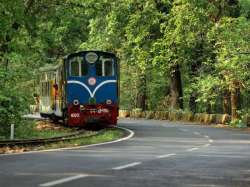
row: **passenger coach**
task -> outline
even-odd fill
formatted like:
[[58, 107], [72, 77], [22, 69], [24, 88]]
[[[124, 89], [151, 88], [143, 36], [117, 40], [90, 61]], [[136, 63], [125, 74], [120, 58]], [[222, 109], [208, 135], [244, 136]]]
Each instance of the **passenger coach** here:
[[72, 126], [83, 126], [89, 123], [93, 122], [97, 123], [101, 122], [107, 125], [116, 125], [117, 121], [119, 106], [119, 67], [117, 58], [114, 54], [100, 51], [82, 51], [82, 52], [71, 54], [64, 58], [63, 62], [53, 67], [46, 67], [41, 69], [40, 84], [40, 101], [39, 108], [41, 116], [49, 117], [54, 120], [63, 119], [66, 124]]

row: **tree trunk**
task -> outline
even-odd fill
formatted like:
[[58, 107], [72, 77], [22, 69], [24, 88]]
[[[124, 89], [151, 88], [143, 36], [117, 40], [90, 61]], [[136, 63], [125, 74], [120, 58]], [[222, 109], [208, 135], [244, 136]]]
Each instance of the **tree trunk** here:
[[195, 95], [198, 95], [194, 92], [193, 92], [190, 97], [189, 100], [189, 107], [190, 111], [193, 111], [191, 112], [196, 113], [197, 106], [196, 103], [197, 96]]
[[211, 114], [212, 112], [212, 107], [210, 103], [208, 101], [206, 108], [206, 113]]
[[223, 94], [223, 114], [229, 114], [230, 116], [231, 112], [231, 105], [230, 94], [229, 90], [225, 90]]
[[170, 81], [170, 107], [174, 109], [183, 109], [183, 94], [182, 89], [181, 74], [180, 70], [179, 65], [175, 65], [175, 66], [171, 68]]
[[5, 64], [5, 68], [6, 74], [8, 72], [9, 62], [9, 60], [7, 59]]
[[237, 111], [238, 110], [240, 109], [240, 104], [239, 106], [240, 100], [240, 91], [239, 84], [238, 82], [234, 82], [232, 87], [231, 94], [231, 108], [232, 120], [240, 118], [239, 117]]
[[142, 75], [139, 79], [138, 93], [136, 99], [136, 108], [141, 108], [143, 112], [144, 111], [146, 110], [146, 79], [145, 75]]

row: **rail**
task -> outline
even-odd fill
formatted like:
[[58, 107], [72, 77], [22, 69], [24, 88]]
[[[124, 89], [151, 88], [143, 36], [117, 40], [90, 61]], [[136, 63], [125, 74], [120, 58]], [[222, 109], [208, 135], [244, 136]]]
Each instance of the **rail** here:
[[[0, 141], [0, 147], [9, 146], [22, 146], [31, 145], [42, 144], [53, 143], [62, 141], [66, 141], [78, 139], [82, 137], [83, 137], [84, 134], [85, 130], [80, 130], [77, 132], [73, 132], [75, 133], [68, 134], [64, 136], [60, 136], [48, 138], [29, 139], [25, 139], [11, 140], [6, 140]], [[85, 135], [84, 137], [88, 137], [93, 136], [93, 134], [87, 136]]]

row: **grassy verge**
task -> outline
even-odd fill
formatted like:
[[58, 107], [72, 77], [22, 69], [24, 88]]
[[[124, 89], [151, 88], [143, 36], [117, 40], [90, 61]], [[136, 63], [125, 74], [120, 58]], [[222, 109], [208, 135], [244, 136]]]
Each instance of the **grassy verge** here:
[[1, 149], [0, 148], [0, 153], [15, 153], [31, 151], [45, 150], [49, 149], [62, 148], [72, 147], [100, 143], [107, 142], [118, 139], [125, 136], [125, 132], [124, 130], [112, 128], [113, 129], [105, 129], [98, 132], [94, 131], [86, 131], [84, 135], [78, 139], [74, 140], [57, 142], [58, 143], [52, 143], [44, 145], [37, 146], [17, 147], [5, 147]]
[[[123, 130], [117, 129], [106, 129], [102, 130], [98, 133], [94, 134], [89, 132], [84, 137], [74, 140], [63, 142], [61, 142], [53, 144], [49, 144], [44, 146], [45, 149], [55, 148], [70, 147], [86, 145], [94, 144], [99, 143], [107, 142], [118, 139], [124, 136], [125, 132]], [[92, 136], [89, 136], [90, 135]]]
[[[54, 124], [47, 122], [39, 121], [25, 120], [24, 120], [20, 122], [21, 123], [15, 125], [15, 139], [25, 139], [42, 138], [46, 138], [58, 136], [63, 136], [67, 134], [72, 133], [72, 129], [63, 127], [58, 125], [54, 125]], [[10, 134], [10, 130], [9, 129], [5, 129], [5, 131], [1, 130], [3, 131], [0, 130], [0, 140], [4, 140], [9, 139]]]

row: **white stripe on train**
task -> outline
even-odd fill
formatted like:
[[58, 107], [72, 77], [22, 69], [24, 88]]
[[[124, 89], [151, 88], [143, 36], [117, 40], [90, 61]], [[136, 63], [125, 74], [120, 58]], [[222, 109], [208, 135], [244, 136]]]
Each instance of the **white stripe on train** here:
[[69, 84], [76, 84], [80, 85], [86, 89], [92, 98], [93, 97], [94, 97], [96, 92], [97, 92], [99, 88], [100, 88], [104, 85], [110, 83], [115, 83], [118, 81], [116, 80], [107, 80], [102, 82], [98, 85], [96, 87], [92, 93], [90, 89], [86, 84], [85, 84], [79, 81], [75, 80], [71, 80], [66, 82]]

